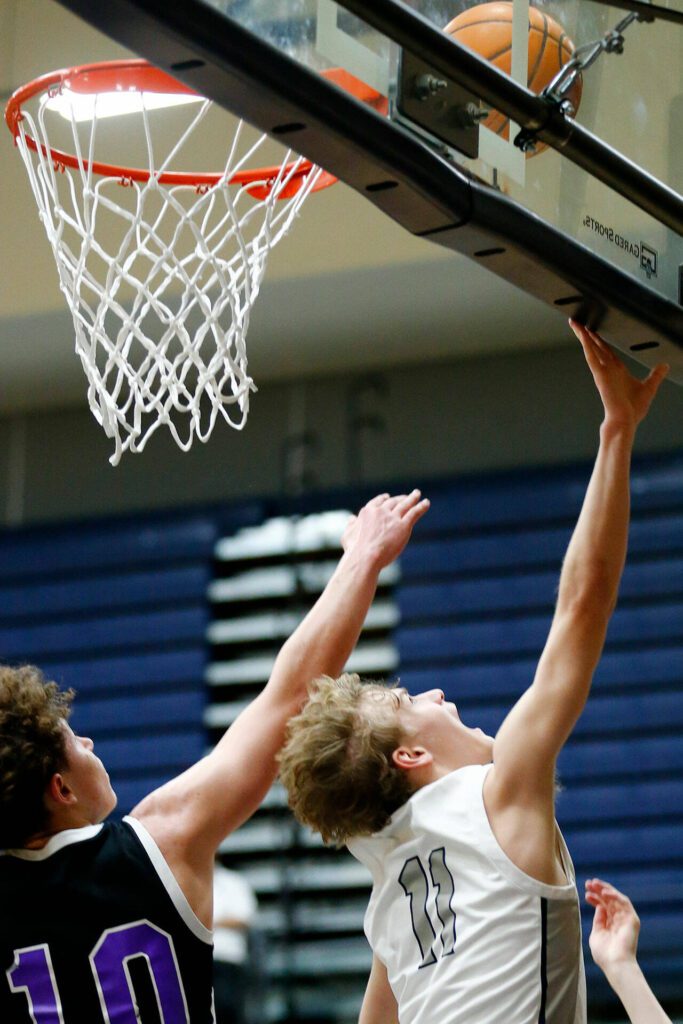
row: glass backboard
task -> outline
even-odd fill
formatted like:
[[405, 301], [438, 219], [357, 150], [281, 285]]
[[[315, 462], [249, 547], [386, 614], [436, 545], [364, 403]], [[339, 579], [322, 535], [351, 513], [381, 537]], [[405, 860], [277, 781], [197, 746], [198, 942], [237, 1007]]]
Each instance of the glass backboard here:
[[[434, 138], [434, 145], [448, 159], [521, 203], [524, 207], [667, 298], [679, 304], [683, 302], [683, 238], [551, 148], [528, 157], [512, 143], [517, 131], [514, 125], [504, 138], [498, 117], [497, 130], [481, 125], [476, 160]], [[584, 72], [582, 96], [576, 117], [579, 123], [680, 194], [683, 189], [683, 26], [660, 20], [652, 22], [636, 21], [625, 30], [623, 54], [604, 53]], [[405, 122], [397, 102], [401, 50], [393, 42], [330, 0], [203, 0], [210, 6], [309, 68], [317, 70], [341, 66], [388, 98], [387, 117]], [[624, 18], [627, 11], [591, 0], [536, 0], [533, 6], [557, 23], [577, 48], [596, 42]], [[510, 6], [511, 78], [526, 85], [534, 70], [529, 65], [527, 26], [530, 18], [528, 0], [512, 0]], [[441, 29], [474, 4], [461, 0], [415, 0], [409, 5]], [[670, 10], [683, 12], [683, 0], [665, 0]], [[419, 127], [412, 128], [427, 138]]]

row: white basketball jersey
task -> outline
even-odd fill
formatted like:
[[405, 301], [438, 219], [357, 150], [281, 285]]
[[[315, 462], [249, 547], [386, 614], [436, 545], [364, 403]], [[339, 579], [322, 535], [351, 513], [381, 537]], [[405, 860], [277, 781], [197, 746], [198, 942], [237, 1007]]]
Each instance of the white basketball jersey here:
[[558, 886], [538, 882], [517, 868], [501, 849], [492, 832], [484, 806], [483, 784], [491, 765], [462, 768], [417, 791], [379, 834], [349, 842], [351, 853], [371, 870], [374, 886], [365, 918], [365, 931], [374, 953], [387, 968], [389, 982], [398, 1004], [400, 1024], [582, 1024], [587, 1020], [578, 895], [569, 854], [558, 830], [562, 857], [569, 884]]

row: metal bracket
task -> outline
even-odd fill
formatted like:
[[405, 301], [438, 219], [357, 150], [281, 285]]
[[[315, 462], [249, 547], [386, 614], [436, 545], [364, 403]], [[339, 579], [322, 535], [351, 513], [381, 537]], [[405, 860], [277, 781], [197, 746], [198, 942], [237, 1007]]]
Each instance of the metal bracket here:
[[404, 49], [400, 57], [396, 103], [396, 107], [401, 116], [454, 149], [474, 160], [478, 155], [480, 122], [488, 116], [489, 111], [482, 109], [478, 97], [455, 82], [436, 71], [419, 58]]

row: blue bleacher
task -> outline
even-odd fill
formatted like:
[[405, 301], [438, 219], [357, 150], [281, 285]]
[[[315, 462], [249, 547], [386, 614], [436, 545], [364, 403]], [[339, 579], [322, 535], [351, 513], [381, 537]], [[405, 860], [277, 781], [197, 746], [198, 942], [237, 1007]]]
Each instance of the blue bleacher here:
[[[453, 579], [429, 583], [404, 584], [398, 597], [398, 601], [402, 616], [411, 619], [436, 619], [451, 616], [471, 616], [475, 614], [507, 611], [517, 613], [525, 609], [542, 608], [553, 609], [559, 574], [554, 570], [534, 573], [517, 572], [513, 575], [496, 576], [474, 579]], [[634, 562], [626, 567], [620, 591], [622, 604], [627, 600], [640, 600], [683, 595], [683, 558], [659, 558], [643, 562]]]
[[32, 580], [28, 583], [0, 586], [0, 623], [4, 625], [17, 620], [26, 619], [35, 622], [38, 617], [51, 616], [66, 617], [76, 612], [111, 611], [132, 608], [204, 601], [207, 582], [207, 567], [204, 561], [198, 565], [183, 565], [166, 569], [160, 567], [155, 571], [134, 571], [105, 575], [101, 572], [94, 578], [72, 578], [56, 582], [42, 583]]
[[159, 769], [168, 769], [168, 777], [177, 774], [201, 758], [206, 746], [205, 732], [201, 722], [190, 722], [188, 727], [169, 731], [167, 722], [157, 723], [154, 733], [149, 730], [130, 736], [118, 736], [107, 739], [99, 739], [95, 750], [110, 771], [112, 778], [132, 778], [152, 772], [159, 773]]
[[15, 664], [33, 661], [63, 686], [77, 690], [71, 722], [76, 731], [93, 738], [119, 796], [119, 813], [125, 813], [148, 792], [205, 755], [207, 739], [203, 718], [205, 707], [206, 631], [208, 623], [207, 587], [212, 573], [213, 548], [220, 529], [234, 529], [260, 521], [264, 510], [258, 502], [200, 513], [148, 516], [0, 532], [0, 659]]
[[123, 648], [130, 651], [131, 646], [142, 649], [191, 642], [201, 636], [206, 625], [206, 610], [203, 602], [193, 607], [177, 610], [172, 608], [159, 611], [153, 610], [126, 615], [97, 617], [79, 615], [72, 621], [62, 621], [0, 629], [0, 648], [4, 657], [13, 660], [20, 658], [41, 662], [47, 658], [76, 652], [87, 654], [93, 651], [112, 651]]
[[0, 535], [0, 579], [16, 578], [20, 580], [36, 576], [45, 579], [57, 574], [90, 573], [95, 566], [100, 569], [128, 565], [164, 564], [174, 560], [202, 557], [211, 547], [216, 535], [216, 525], [211, 517], [203, 516], [157, 523], [152, 519], [120, 523], [108, 521], [93, 524], [7, 532]]
[[[546, 468], [532, 473], [525, 469], [492, 476], [474, 476], [428, 489], [432, 507], [424, 531], [433, 534], [452, 530], [463, 531], [485, 527], [506, 527], [526, 522], [545, 523], [554, 519], [574, 520], [580, 508], [591, 471], [590, 465], [558, 469]], [[641, 458], [634, 460], [632, 476], [632, 504], [634, 515], [669, 510], [680, 512], [683, 487], [683, 456], [671, 455], [660, 458]]]
[[[594, 684], [592, 695], [573, 732], [572, 742], [584, 739], [598, 739], [623, 736], [643, 737], [648, 734], [667, 733], [673, 728], [683, 730], [683, 701], [678, 691], [659, 691], [651, 693], [629, 692], [603, 694], [599, 685]], [[478, 725], [486, 732], [496, 732], [515, 699], [502, 702], [483, 702], [478, 695], [473, 698], [468, 688], [460, 693], [448, 691], [448, 697], [456, 702], [461, 716], [466, 724]]]
[[142, 693], [147, 690], [162, 692], [185, 685], [197, 686], [197, 681], [203, 677], [206, 663], [204, 645], [170, 650], [134, 651], [130, 653], [111, 656], [90, 653], [81, 659], [68, 660], [45, 658], [41, 663], [44, 672], [61, 684], [71, 686], [81, 695], [101, 694], [107, 696], [113, 691]]
[[[411, 543], [402, 556], [401, 563], [405, 579], [435, 578], [493, 570], [516, 573], [522, 570], [539, 566], [558, 566], [564, 554], [575, 520], [569, 517], [563, 526], [533, 528], [533, 515], [512, 527], [506, 527], [495, 533], [491, 527], [459, 535], [457, 525], [453, 524], [452, 535], [434, 537], [430, 520], [425, 520], [425, 527], [420, 533], [420, 543]], [[632, 522], [629, 538], [630, 557], [635, 560], [652, 551], [669, 554], [683, 552], [683, 515], [672, 511], [664, 515], [643, 518]]]
[[[454, 663], [436, 664], [427, 659], [425, 664], [402, 667], [400, 673], [401, 682], [411, 691], [418, 692], [437, 687], [443, 689], [449, 698], [457, 702], [518, 696], [533, 680], [538, 660], [538, 654], [530, 655], [525, 654], [506, 658], [491, 658], [485, 663]], [[645, 692], [664, 686], [672, 686], [679, 693], [683, 663], [683, 642], [648, 648], [621, 651], [608, 649], [604, 652], [594, 678], [593, 693], [615, 689], [624, 690], [632, 688]]]
[[[189, 688], [178, 691], [169, 691], [166, 686], [158, 693], [145, 694], [142, 700], [139, 692], [129, 696], [119, 696], [116, 691], [107, 693], [106, 699], [90, 700], [80, 694], [76, 701], [70, 724], [77, 733], [95, 739], [112, 734], [118, 735], [132, 728], [136, 730], [155, 729], [163, 722], [165, 728], [172, 729], [192, 723], [201, 723], [205, 705], [203, 688], [197, 685], [197, 680], [202, 680], [199, 673]], [[202, 746], [205, 738], [201, 729]]]
[[[679, 773], [683, 771], [683, 740], [679, 731], [674, 727], [667, 735], [641, 738], [629, 734], [628, 739], [614, 738], [613, 734], [607, 738], [584, 743], [572, 742], [563, 750], [558, 763], [561, 776], [566, 781], [593, 778], [599, 774], [611, 777], [620, 776], [630, 779], [636, 776]], [[615, 706], [615, 714], [619, 713]]]
[[[652, 781], [638, 777], [629, 781], [621, 780], [608, 784], [592, 773], [588, 784], [579, 787], [571, 784], [560, 768], [560, 779], [568, 787], [560, 792], [557, 799], [557, 817], [563, 829], [571, 827], [590, 828], [597, 824], [636, 822], [649, 823], [658, 821], [661, 817], [661, 808], [666, 807], [669, 820], [683, 822], [683, 777], [659, 779]], [[681, 898], [683, 901], [683, 885], [681, 885]]]
[[[436, 661], [474, 657], [487, 658], [491, 655], [512, 654], [519, 652], [541, 651], [549, 630], [551, 614], [534, 614], [521, 617], [486, 618], [478, 621], [453, 621], [431, 626], [410, 626], [404, 619], [396, 634], [403, 662], [410, 663], [432, 657]], [[654, 640], [683, 642], [683, 601], [640, 606], [636, 608], [626, 607], [618, 608], [612, 618], [608, 633], [608, 643], [625, 642], [635, 645]]]
[[589, 877], [595, 875], [610, 880], [610, 869], [617, 867], [676, 865], [683, 869], [683, 820], [669, 824], [651, 822], [632, 826], [596, 825], [590, 829], [566, 828], [565, 835], [579, 876]]

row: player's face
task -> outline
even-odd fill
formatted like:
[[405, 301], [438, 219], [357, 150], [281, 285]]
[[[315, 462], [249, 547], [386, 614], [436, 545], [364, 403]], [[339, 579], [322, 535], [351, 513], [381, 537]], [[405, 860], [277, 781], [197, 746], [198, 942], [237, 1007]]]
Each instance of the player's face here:
[[69, 787], [77, 798], [79, 813], [87, 823], [95, 824], [103, 820], [115, 808], [117, 799], [110, 782], [108, 774], [101, 760], [95, 755], [93, 740], [76, 735], [65, 722], [67, 768], [60, 773]]
[[469, 764], [487, 764], [493, 759], [493, 738], [487, 735], [479, 728], [470, 728], [463, 723], [453, 702], [446, 701], [442, 690], [436, 689], [411, 696], [403, 687], [390, 692], [393, 700], [398, 702], [398, 712], [403, 732], [408, 742], [423, 747], [431, 753], [440, 764], [452, 769]]

